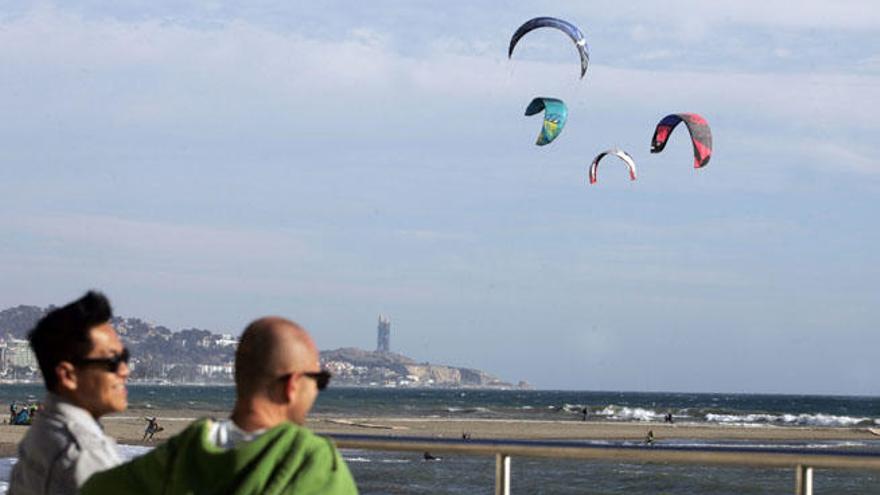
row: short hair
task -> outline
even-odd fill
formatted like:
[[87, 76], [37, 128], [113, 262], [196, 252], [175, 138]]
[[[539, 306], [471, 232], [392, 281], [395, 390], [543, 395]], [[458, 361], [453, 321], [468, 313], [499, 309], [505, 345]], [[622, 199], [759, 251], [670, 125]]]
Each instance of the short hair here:
[[82, 297], [62, 307], [54, 309], [45, 315], [28, 334], [28, 338], [41, 370], [46, 388], [50, 391], [56, 391], [58, 380], [54, 370], [61, 361], [71, 361], [85, 357], [92, 349], [90, 329], [110, 321], [113, 316], [109, 300], [101, 292], [89, 291]]

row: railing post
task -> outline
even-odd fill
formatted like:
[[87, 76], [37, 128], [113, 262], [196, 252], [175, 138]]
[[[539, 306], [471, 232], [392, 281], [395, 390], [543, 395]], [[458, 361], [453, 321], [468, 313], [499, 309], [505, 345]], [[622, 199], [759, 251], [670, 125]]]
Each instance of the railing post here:
[[495, 495], [510, 495], [510, 456], [502, 453], [497, 453], [496, 456]]
[[796, 480], [795, 495], [813, 495], [813, 468], [805, 465], [798, 465], [796, 468]]

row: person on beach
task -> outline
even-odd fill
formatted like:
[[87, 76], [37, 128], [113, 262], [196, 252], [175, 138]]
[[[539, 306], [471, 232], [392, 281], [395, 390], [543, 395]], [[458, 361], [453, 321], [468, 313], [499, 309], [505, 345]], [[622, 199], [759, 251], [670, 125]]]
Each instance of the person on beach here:
[[93, 473], [115, 466], [121, 462], [115, 442], [104, 434], [98, 419], [108, 413], [124, 411], [127, 407], [126, 381], [129, 375], [128, 353], [111, 324], [112, 309], [105, 295], [91, 291], [78, 300], [49, 312], [29, 334], [30, 345], [39, 364], [47, 391], [43, 409], [34, 416], [32, 425], [18, 446], [18, 462], [14, 465], [10, 478], [9, 495], [47, 494], [73, 494]]
[[582, 421], [587, 421], [588, 416], [589, 412], [588, 408], [585, 405], [582, 410]]
[[649, 430], [646, 437], [645, 442], [645, 444], [649, 446], [653, 446], [655, 442], [655, 440], [654, 435], [652, 430]]
[[156, 417], [150, 418], [144, 418], [148, 423], [145, 429], [144, 435], [142, 441], [152, 441], [154, 434], [158, 432], [163, 431], [163, 428], [159, 426]]
[[242, 334], [235, 358], [236, 401], [229, 420], [201, 419], [147, 454], [108, 471], [95, 474], [80, 491], [83, 495], [117, 493], [164, 494], [215, 493], [234, 494], [357, 494], [356, 485], [345, 462], [331, 441], [315, 434], [303, 426], [318, 394], [329, 383], [330, 373], [320, 368], [318, 350], [308, 333], [294, 322], [278, 317], [266, 317], [252, 322]]

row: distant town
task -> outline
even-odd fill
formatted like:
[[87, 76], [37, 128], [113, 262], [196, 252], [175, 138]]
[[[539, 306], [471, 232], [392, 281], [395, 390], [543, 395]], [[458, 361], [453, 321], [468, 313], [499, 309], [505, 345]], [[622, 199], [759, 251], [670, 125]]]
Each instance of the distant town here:
[[[205, 329], [190, 328], [177, 331], [136, 318], [115, 317], [112, 323], [132, 354], [130, 382], [160, 384], [231, 384], [233, 380], [233, 364], [237, 340], [233, 335], [216, 333]], [[428, 363], [421, 363], [391, 351], [391, 318], [380, 314], [376, 328], [377, 344], [375, 352], [350, 347], [322, 352], [322, 366], [333, 372], [335, 385], [366, 387], [472, 388], [530, 388], [526, 382], [512, 384], [480, 370]], [[41, 317], [51, 309], [23, 305], [0, 311], [0, 383], [41, 382], [39, 367], [27, 341], [27, 334]]]

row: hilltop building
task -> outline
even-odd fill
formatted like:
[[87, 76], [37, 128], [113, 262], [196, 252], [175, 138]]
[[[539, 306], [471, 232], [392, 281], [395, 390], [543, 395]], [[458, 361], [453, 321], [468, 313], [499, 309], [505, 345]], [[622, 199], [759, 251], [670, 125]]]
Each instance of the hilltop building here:
[[390, 332], [391, 322], [389, 318], [380, 314], [378, 318], [377, 339], [377, 352], [390, 352]]

